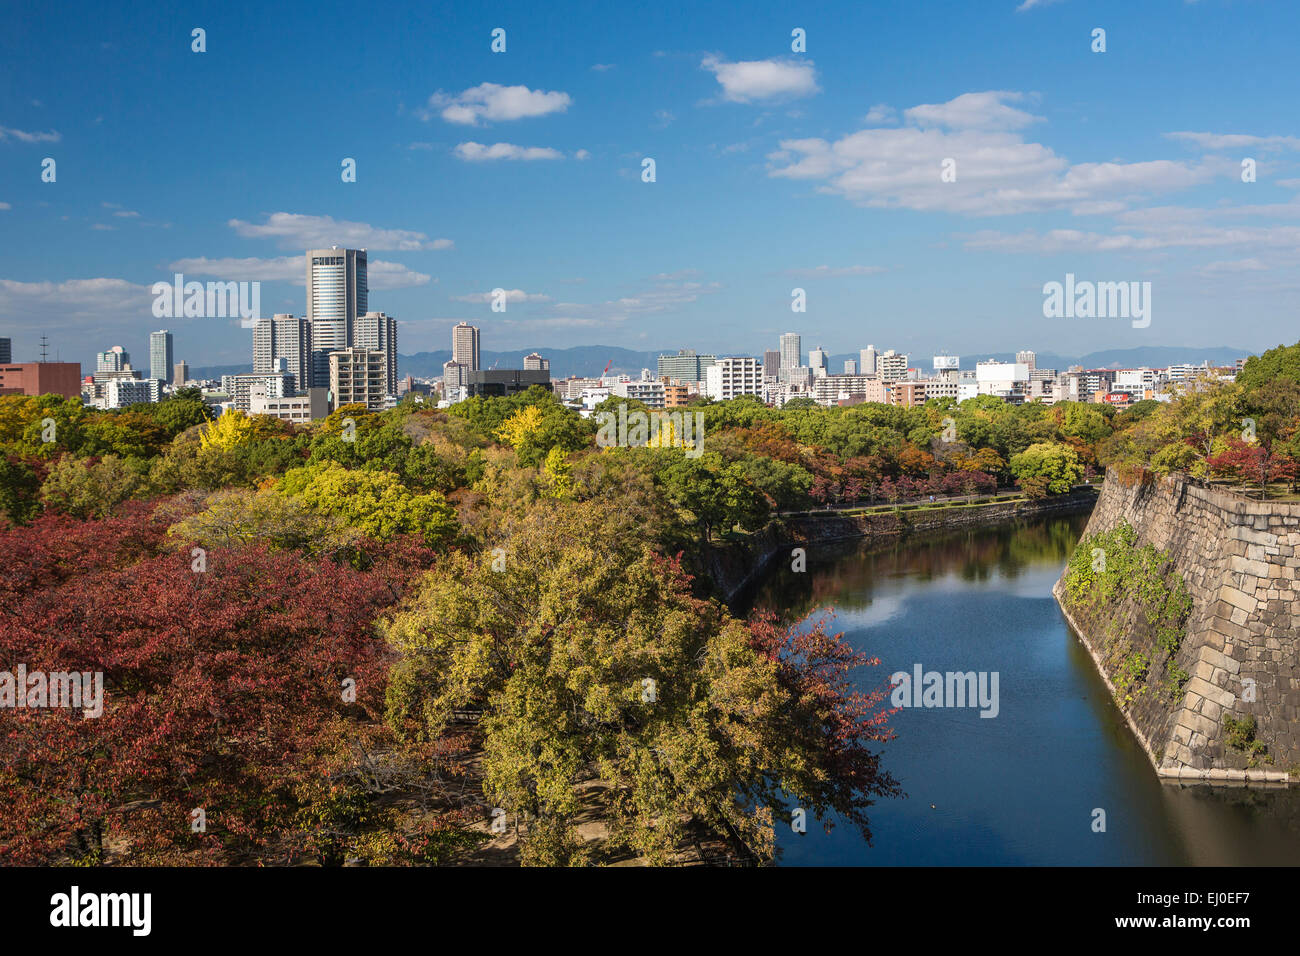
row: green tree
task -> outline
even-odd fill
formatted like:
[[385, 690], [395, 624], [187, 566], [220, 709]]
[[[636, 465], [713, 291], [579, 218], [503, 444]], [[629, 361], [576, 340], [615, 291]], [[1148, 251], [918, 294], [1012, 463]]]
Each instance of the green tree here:
[[[825, 635], [796, 647], [760, 639], [719, 604], [696, 600], [680, 570], [641, 541], [639, 526], [618, 501], [551, 502], [533, 508], [504, 538], [504, 571], [483, 556], [449, 555], [382, 630], [401, 655], [388, 687], [388, 716], [393, 727], [422, 726], [425, 737], [438, 738], [462, 708], [480, 711], [484, 799], [524, 819], [523, 861], [546, 864], [606, 862], [628, 851], [651, 863], [668, 863], [696, 833], [722, 838], [751, 862], [766, 862], [774, 855], [772, 808], [792, 799], [816, 814], [832, 810], [864, 829], [870, 798], [897, 791], [864, 748], [867, 738], [880, 739], [881, 725], [866, 715], [881, 698], [865, 705], [852, 732], [834, 703], [838, 692], [819, 691], [796, 675], [834, 669], [843, 647]], [[583, 798], [577, 784], [593, 777], [610, 837], [601, 846], [585, 846], [573, 833]], [[849, 737], [857, 741], [847, 749], [834, 742]], [[813, 672], [792, 663], [806, 659]]]
[[457, 528], [455, 512], [437, 492], [414, 494], [404, 486], [399, 475], [390, 472], [350, 470], [332, 462], [289, 470], [279, 486], [282, 493], [300, 498], [304, 504], [320, 514], [340, 517], [359, 529], [369, 537], [382, 541], [403, 533], [421, 534], [430, 546], [445, 543], [455, 536]]
[[144, 481], [139, 472], [117, 457], [109, 455], [97, 461], [66, 456], [54, 464], [41, 487], [41, 498], [45, 506], [79, 518], [102, 517], [112, 513], [120, 503], [132, 497], [143, 487]]
[[1043, 494], [1067, 494], [1073, 485], [1082, 478], [1083, 470], [1073, 449], [1068, 446], [1057, 443], [1040, 443], [1031, 446], [1021, 453], [1012, 457], [1008, 465], [1012, 473], [1031, 496], [1039, 492]]

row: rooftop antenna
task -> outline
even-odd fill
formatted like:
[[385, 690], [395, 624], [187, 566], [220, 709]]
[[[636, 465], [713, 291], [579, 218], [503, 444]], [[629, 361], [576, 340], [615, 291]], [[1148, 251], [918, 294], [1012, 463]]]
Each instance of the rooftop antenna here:
[[41, 357], [40, 362], [43, 363], [47, 362], [47, 338], [45, 334], [42, 334], [41, 339]]

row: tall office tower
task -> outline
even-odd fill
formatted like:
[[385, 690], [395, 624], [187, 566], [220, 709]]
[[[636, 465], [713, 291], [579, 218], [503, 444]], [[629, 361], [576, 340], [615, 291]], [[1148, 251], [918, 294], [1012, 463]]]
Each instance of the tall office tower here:
[[797, 368], [801, 366], [801, 338], [798, 333], [791, 332], [783, 334], [780, 338], [780, 349], [781, 355], [780, 366], [782, 370]]
[[105, 351], [97, 354], [97, 372], [120, 372], [130, 366], [130, 355], [120, 346], [115, 346]]
[[0, 364], [10, 364], [12, 361], [12, 355], [11, 338], [0, 338]]
[[172, 380], [173, 370], [173, 336], [171, 332], [166, 330], [161, 330], [150, 333], [150, 378], [170, 384]]
[[294, 376], [294, 390], [302, 392], [318, 381], [315, 376], [311, 324], [306, 318], [297, 318], [291, 314], [279, 313], [270, 318], [256, 318], [253, 327], [253, 373], [263, 375], [284, 371]]
[[1036, 353], [1030, 349], [1016, 352], [1016, 364], [1025, 364], [1030, 372], [1034, 371], [1035, 367]]
[[860, 350], [859, 373], [866, 376], [873, 376], [877, 375], [877, 366], [878, 354], [874, 345], [869, 345], [864, 349]]
[[182, 361], [175, 364], [173, 376], [173, 383], [175, 387], [179, 387], [183, 386], [188, 382], [189, 368], [186, 362]]
[[329, 353], [348, 348], [352, 343], [353, 329], [356, 318], [368, 311], [367, 255], [365, 250], [332, 248], [328, 249], [307, 250], [306, 254], [307, 298], [307, 317], [311, 330], [311, 349], [314, 381], [323, 383], [329, 379]]
[[523, 370], [549, 370], [549, 359], [544, 358], [538, 353], [534, 352], [524, 358]]
[[809, 351], [809, 366], [813, 371], [814, 377], [823, 377], [827, 372], [828, 353], [820, 346], [817, 348]]
[[452, 340], [452, 361], [466, 365], [469, 371], [480, 370], [480, 329], [463, 321], [454, 326]]
[[397, 324], [395, 318], [388, 316], [383, 312], [368, 312], [357, 318], [354, 328], [353, 346], [365, 349], [384, 352], [386, 357], [386, 380], [387, 394], [396, 396], [397, 384]]
[[766, 379], [778, 379], [780, 371], [780, 354], [779, 350], [765, 350], [763, 354], [763, 377]]

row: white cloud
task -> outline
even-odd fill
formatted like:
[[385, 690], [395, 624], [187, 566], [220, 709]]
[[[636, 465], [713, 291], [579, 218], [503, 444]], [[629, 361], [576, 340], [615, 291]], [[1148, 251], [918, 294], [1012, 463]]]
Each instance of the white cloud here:
[[[188, 275], [215, 277], [225, 281], [283, 281], [298, 285], [305, 285], [305, 261], [302, 255], [271, 258], [211, 258], [203, 257], [180, 259], [169, 264], [168, 269]], [[402, 264], [378, 260], [368, 260], [367, 265], [368, 288], [381, 290], [419, 286], [430, 282], [430, 276], [410, 269]]]
[[1035, 8], [1049, 5], [1060, 2], [1062, 0], [1024, 0], [1016, 9], [1017, 12], [1024, 12]]
[[57, 316], [57, 328], [92, 332], [121, 329], [126, 325], [140, 326], [141, 316], [149, 316], [154, 296], [149, 285], [139, 285], [115, 278], [68, 279], [60, 282], [27, 282], [12, 280], [0, 280], [0, 310], [18, 327], [46, 328], [52, 316]]
[[12, 208], [8, 202], [0, 202], [0, 210], [8, 210]]
[[454, 243], [449, 239], [429, 240], [425, 233], [407, 230], [382, 229], [364, 223], [336, 220], [331, 217], [277, 212], [269, 215], [263, 224], [255, 224], [236, 219], [229, 220], [228, 225], [244, 238], [275, 239], [282, 248], [303, 249], [324, 248], [336, 245], [347, 248], [411, 251], [425, 249], [450, 249]]
[[877, 104], [872, 106], [864, 118], [864, 122], [871, 125], [881, 125], [896, 122], [897, 118], [897, 111], [892, 107], [887, 104]]
[[809, 60], [796, 61], [776, 59], [734, 62], [729, 63], [711, 55], [702, 61], [701, 68], [712, 71], [722, 88], [723, 98], [732, 102], [747, 103], [757, 101], [800, 97], [819, 92], [813, 62]]
[[41, 132], [29, 132], [17, 129], [0, 126], [0, 142], [10, 137], [25, 143], [50, 142], [57, 142], [61, 140], [61, 135], [57, 131]]
[[589, 151], [585, 149], [579, 149], [574, 154], [574, 158], [578, 160], [585, 160], [589, 159], [591, 155]]
[[1145, 252], [1179, 248], [1188, 249], [1236, 248], [1300, 252], [1300, 227], [1191, 225], [1184, 223], [1170, 222], [1119, 233], [1106, 233], [1059, 229], [1041, 233], [1031, 230], [1013, 234], [987, 230], [961, 237], [966, 248], [1019, 253], [1055, 254], [1066, 252]]
[[305, 286], [305, 263], [302, 255], [271, 258], [248, 257], [244, 258], [217, 258], [199, 257], [179, 259], [170, 263], [167, 268], [172, 272], [198, 276], [217, 277], [225, 281], [286, 281]]
[[458, 144], [453, 153], [460, 159], [471, 162], [501, 160], [517, 160], [526, 161], [563, 159], [563, 154], [557, 150], [547, 147], [524, 147], [507, 143], [497, 143], [491, 146], [471, 141]]
[[[1186, 188], [1235, 171], [1223, 160], [1207, 159], [1194, 163], [1160, 160], [1135, 163], [1071, 163], [1042, 144], [1027, 141], [1018, 129], [1038, 119], [1006, 104], [1024, 99], [1023, 94], [995, 91], [962, 95], [947, 103], [920, 106], [904, 111], [908, 125], [900, 128], [870, 128], [831, 141], [818, 138], [781, 141], [779, 150], [768, 155], [770, 176], [818, 182], [818, 191], [839, 195], [864, 206], [950, 212], [987, 216], [1076, 207], [1083, 215], [1115, 211], [1137, 196]], [[955, 161], [956, 181], [944, 182], [941, 175], [945, 162]]]
[[1267, 150], [1287, 149], [1300, 149], [1300, 138], [1289, 136], [1262, 136], [1243, 134], [1219, 134], [1204, 132], [1177, 131], [1164, 134], [1166, 138], [1188, 143], [1206, 150], [1233, 150], [1247, 148], [1259, 148]]
[[876, 266], [856, 265], [844, 267], [831, 267], [827, 265], [821, 265], [816, 267], [786, 270], [786, 275], [807, 278], [818, 278], [877, 275], [888, 271], [885, 267]]
[[938, 126], [953, 129], [1008, 130], [1019, 129], [1041, 120], [1041, 118], [1007, 105], [1007, 101], [1020, 102], [1026, 98], [1024, 94], [1011, 91], [986, 91], [962, 94], [945, 103], [919, 105], [903, 111], [906, 120], [917, 126], [925, 128]]
[[402, 264], [380, 260], [367, 262], [367, 277], [369, 289], [381, 291], [402, 288], [416, 287], [428, 284], [432, 280], [429, 275], [412, 270]]
[[1200, 267], [1198, 271], [1206, 275], [1231, 274], [1246, 272], [1266, 271], [1270, 268], [1257, 258], [1248, 258], [1244, 259], [1212, 262]]
[[[547, 302], [551, 300], [548, 295], [536, 293], [528, 293], [519, 289], [503, 290], [505, 294], [504, 298], [507, 303], [540, 302]], [[452, 297], [453, 300], [471, 303], [490, 303], [494, 301], [493, 291], [484, 292]]]
[[485, 82], [454, 96], [439, 91], [430, 96], [427, 110], [422, 111], [421, 117], [427, 120], [437, 113], [447, 122], [465, 125], [478, 125], [484, 121], [505, 121], [542, 116], [567, 110], [573, 99], [566, 93], [557, 91], [531, 90], [524, 85], [508, 86]]

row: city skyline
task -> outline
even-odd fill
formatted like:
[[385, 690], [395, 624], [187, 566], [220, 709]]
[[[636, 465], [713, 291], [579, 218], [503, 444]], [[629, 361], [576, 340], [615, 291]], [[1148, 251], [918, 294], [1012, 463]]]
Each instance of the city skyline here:
[[[1288, 110], [1296, 79], [1272, 71], [1300, 14], [1282, 3], [1160, 2], [1135, 11], [1116, 3], [1023, 4], [1008, 0], [971, 9], [836, 5], [811, 17], [762, 4], [741, 24], [721, 10], [695, 10], [687, 22], [660, 12], [613, 11], [599, 22], [573, 16], [562, 53], [549, 40], [549, 14], [509, 4], [486, 18], [448, 22], [413, 4], [393, 11], [410, 29], [333, 30], [330, 17], [271, 11], [205, 13], [206, 52], [191, 52], [189, 30], [151, 7], [59, 14], [23, 3], [22, 28], [0, 39], [15, 76], [0, 116], [0, 207], [6, 266], [0, 277], [0, 335], [12, 339], [14, 360], [35, 360], [42, 332], [60, 358], [90, 367], [95, 353], [119, 342], [140, 355], [160, 322], [149, 313], [150, 285], [180, 272], [199, 281], [263, 282], [262, 316], [305, 313], [302, 250], [341, 246], [368, 250], [370, 286], [397, 320], [404, 354], [443, 349], [456, 322], [473, 323], [496, 348], [552, 350], [586, 344], [760, 355], [794, 327], [836, 356], [874, 344], [910, 353], [1036, 350], [1066, 354], [1145, 346], [1263, 349], [1289, 339], [1300, 297], [1296, 268], [1300, 141]], [[1144, 329], [1116, 319], [1044, 319], [1042, 287], [1069, 275], [1100, 282], [1152, 282], [1152, 322]], [[193, 367], [247, 363], [249, 338], [237, 319], [168, 319], [177, 355]], [[335, 60], [360, 41], [383, 69], [329, 99], [315, 95]], [[293, 73], [272, 68], [289, 22], [322, 57]], [[218, 129], [239, 132], [240, 149], [194, 151]], [[507, 29], [507, 53], [490, 52], [490, 30]], [[1096, 27], [1107, 29], [1107, 52], [1089, 49]], [[43, 158], [57, 160], [57, 180], [41, 181]], [[791, 313], [792, 290], [804, 289], [807, 312]], [[806, 30], [806, 52], [791, 50], [793, 28]], [[955, 158], [956, 182], [941, 181], [940, 165]], [[656, 160], [656, 181], [642, 182], [644, 158]], [[1243, 182], [1244, 159], [1255, 161], [1255, 182]], [[1178, 65], [1177, 89], [1158, 80]]]

